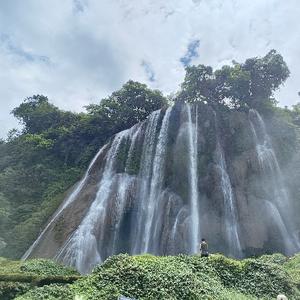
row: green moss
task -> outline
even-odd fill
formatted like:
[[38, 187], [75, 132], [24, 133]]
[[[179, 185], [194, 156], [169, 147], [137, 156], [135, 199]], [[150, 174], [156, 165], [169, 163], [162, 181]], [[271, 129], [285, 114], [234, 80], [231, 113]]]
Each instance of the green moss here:
[[54, 230], [54, 236], [55, 240], [59, 243], [61, 243], [63, 242], [64, 234], [64, 229], [66, 225], [65, 220], [63, 215], [61, 215], [57, 220], [54, 227], [53, 232]]
[[[140, 169], [140, 165], [142, 153], [142, 148], [140, 144], [139, 146], [135, 146], [132, 150], [132, 153], [129, 161], [128, 161], [128, 165], [126, 166], [127, 170], [126, 170], [128, 174], [132, 175], [136, 175], [138, 174]], [[126, 158], [128, 159], [128, 157]]]
[[255, 147], [253, 138], [253, 134], [249, 125], [248, 118], [247, 114], [241, 112], [233, 111], [230, 113], [226, 112], [225, 114], [223, 113], [221, 117], [222, 118], [220, 124], [222, 131], [222, 139], [225, 143], [226, 153], [232, 158], [243, 153], [244, 152], [254, 148]]
[[127, 139], [122, 141], [117, 154], [116, 161], [116, 171], [117, 173], [121, 173], [125, 171], [126, 163], [130, 146], [130, 139]]
[[276, 114], [271, 118], [266, 120], [267, 130], [272, 139], [272, 143], [275, 150], [276, 156], [279, 162], [279, 164], [283, 166], [290, 161], [293, 156], [295, 155], [295, 151], [297, 151], [299, 146], [299, 142], [297, 140], [297, 129], [300, 128], [289, 122], [283, 118]]

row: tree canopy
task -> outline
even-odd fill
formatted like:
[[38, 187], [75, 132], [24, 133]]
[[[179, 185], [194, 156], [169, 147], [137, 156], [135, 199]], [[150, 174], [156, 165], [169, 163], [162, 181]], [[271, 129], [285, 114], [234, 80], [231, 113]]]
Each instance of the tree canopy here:
[[178, 95], [178, 100], [190, 102], [198, 101], [214, 105], [225, 104], [233, 107], [237, 109], [254, 108], [259, 108], [269, 104], [274, 104], [275, 100], [272, 98], [273, 94], [288, 77], [290, 73], [288, 68], [281, 55], [274, 50], [272, 50], [261, 58], [256, 57], [248, 59], [243, 63], [238, 63], [234, 61], [232, 66], [225, 65], [221, 69], [214, 71], [211, 67], [202, 65], [194, 66], [188, 66], [186, 69], [186, 75], [181, 87], [182, 88]]

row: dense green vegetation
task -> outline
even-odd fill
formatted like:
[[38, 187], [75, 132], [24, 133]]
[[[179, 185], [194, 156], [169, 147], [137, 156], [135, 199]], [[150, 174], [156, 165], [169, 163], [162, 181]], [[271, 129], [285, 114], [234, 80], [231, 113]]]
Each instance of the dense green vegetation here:
[[0, 300], [8, 300], [13, 299], [17, 296], [23, 294], [28, 291], [34, 289], [32, 288], [51, 284], [54, 285], [65, 285], [73, 282], [79, 278], [79, 274], [73, 269], [62, 266], [50, 260], [40, 259], [24, 261], [13, 261], [2, 258], [0, 258]]
[[180, 92], [178, 98], [185, 101], [192, 102], [197, 101], [207, 103], [214, 106], [219, 106], [220, 104], [238, 109], [246, 109], [253, 108], [261, 110], [272, 105], [276, 104], [276, 100], [272, 97], [274, 92], [289, 76], [289, 70], [281, 55], [277, 54], [275, 50], [271, 50], [267, 55], [261, 58], [251, 58], [242, 63], [233, 62], [233, 66], [223, 66], [221, 69], [214, 71], [211, 67], [202, 65], [186, 67], [186, 75]]
[[[112, 135], [145, 119], [151, 112], [167, 105], [172, 101], [200, 102], [204, 105], [211, 105], [225, 113], [230, 110], [245, 110], [255, 107], [276, 123], [274, 137], [282, 147], [279, 150], [279, 156], [288, 157], [293, 165], [299, 165], [289, 183], [294, 197], [299, 197], [300, 193], [298, 184], [300, 177], [300, 159], [297, 155], [290, 160], [290, 153], [297, 148], [294, 132], [298, 130], [300, 123], [300, 105], [295, 105], [291, 110], [278, 108], [272, 94], [289, 76], [289, 71], [281, 56], [273, 50], [261, 58], [251, 58], [242, 63], [234, 62], [232, 66], [225, 66], [214, 72], [211, 67], [201, 65], [188, 67], [181, 89], [173, 99], [168, 101], [159, 91], [149, 89], [146, 85], [131, 81], [127, 82], [120, 90], [96, 104], [87, 106], [85, 113], [75, 113], [62, 110], [50, 103], [47, 97], [40, 95], [35, 95], [24, 100], [12, 113], [23, 125], [22, 131], [11, 130], [6, 140], [0, 140], [0, 255], [13, 258], [20, 257], [40, 232], [50, 216], [60, 204], [67, 192], [82, 175], [89, 162], [101, 146], [107, 142]], [[279, 134], [283, 129], [285, 134]]]
[[47, 220], [64, 198], [64, 192], [78, 180], [90, 161], [97, 151], [111, 136], [120, 131], [126, 129], [143, 120], [153, 111], [166, 105], [166, 100], [160, 92], [151, 90], [144, 85], [130, 80], [121, 89], [102, 101], [97, 105], [91, 105], [87, 107], [87, 113], [77, 114], [61, 110], [50, 103], [46, 96], [37, 95], [24, 100], [22, 104], [13, 110], [13, 114], [23, 125], [22, 132], [11, 131], [6, 141], [1, 141], [0, 146], [0, 238], [4, 239], [8, 246], [2, 249], [2, 255], [10, 257], [20, 257], [32, 242]]
[[[122, 254], [117, 256], [110, 257], [105, 263], [95, 268], [92, 274], [80, 278], [76, 276], [76, 272], [47, 260], [34, 260], [27, 262], [0, 260], [0, 298], [5, 300], [14, 299], [23, 300], [60, 299], [64, 300], [73, 299], [76, 295], [78, 299], [117, 300], [120, 295], [142, 300], [171, 299], [190, 300], [195, 299], [246, 300], [263, 299], [267, 300], [276, 298], [279, 293], [284, 293], [291, 299], [300, 299], [300, 280], [299, 255], [289, 258], [280, 254], [268, 255], [257, 258], [246, 259], [241, 261], [227, 258], [221, 255], [211, 255], [208, 259], [197, 256], [189, 256], [185, 255], [157, 257], [151, 255], [131, 256]], [[9, 272], [13, 273], [9, 282], [4, 278]], [[13, 274], [19, 275], [13, 279]], [[31, 278], [25, 282], [24, 278]]]

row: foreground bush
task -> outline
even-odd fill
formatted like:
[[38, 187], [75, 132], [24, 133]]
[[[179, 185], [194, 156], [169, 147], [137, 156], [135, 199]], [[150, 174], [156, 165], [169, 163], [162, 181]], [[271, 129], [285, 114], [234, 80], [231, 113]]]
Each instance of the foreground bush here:
[[[282, 293], [288, 296], [288, 300], [295, 300], [300, 299], [298, 282], [300, 255], [289, 259], [278, 254], [251, 259], [237, 260], [227, 258], [222, 255], [212, 255], [208, 258], [202, 258], [196, 255], [192, 256], [184, 255], [159, 257], [148, 255], [130, 256], [125, 254], [109, 257], [102, 265], [95, 268], [91, 274], [83, 277], [71, 284], [48, 284], [41, 287], [31, 287], [29, 291], [25, 288], [17, 294], [16, 300], [72, 300], [76, 299], [85, 300], [117, 300], [120, 295], [140, 300], [155, 300], [160, 299], [179, 300], [252, 300], [259, 299], [264, 300], [275, 299], [278, 294]], [[29, 263], [36, 267], [41, 262], [37, 261]], [[38, 272], [45, 270], [45, 266], [37, 268]]]
[[[45, 295], [47, 298], [49, 294], [48, 287], [57, 286], [59, 289], [56, 294], [53, 292], [53, 299], [57, 299], [55, 295], [58, 295], [58, 297], [67, 295], [61, 291], [66, 289], [67, 283], [72, 283], [79, 278], [78, 272], [71, 268], [58, 264], [51, 260], [41, 259], [35, 259], [24, 261], [13, 261], [2, 258], [0, 258], [0, 300], [8, 300], [15, 299], [15, 297], [22, 295], [29, 291], [29, 299], [36, 297], [35, 299], [42, 299], [41, 294]], [[46, 286], [41, 292], [36, 292], [38, 286]], [[34, 296], [30, 297], [30, 292], [38, 293]]]
[[121, 295], [141, 300], [146, 299], [213, 299], [273, 299], [280, 293], [284, 293], [291, 299], [300, 299], [300, 293], [292, 279], [282, 266], [273, 263], [263, 262], [258, 259], [250, 259], [239, 261], [227, 258], [221, 255], [212, 255], [207, 259], [196, 256], [181, 255], [177, 256], [158, 257], [147, 255], [137, 256], [119, 255], [110, 258], [102, 265], [96, 268], [91, 275], [76, 282], [72, 287], [75, 293], [81, 295], [86, 299], [117, 299]]
[[45, 259], [34, 259], [32, 260], [28, 260], [24, 261], [20, 267], [21, 272], [32, 273], [39, 275], [61, 276], [65, 276], [78, 275], [78, 272], [73, 269], [74, 268], [69, 268], [54, 262], [54, 261], [49, 260]]

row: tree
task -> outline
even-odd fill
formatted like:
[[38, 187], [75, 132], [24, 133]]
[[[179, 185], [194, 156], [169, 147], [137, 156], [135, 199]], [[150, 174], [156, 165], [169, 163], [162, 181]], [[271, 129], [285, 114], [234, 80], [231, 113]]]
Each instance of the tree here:
[[143, 120], [154, 110], [159, 109], [168, 102], [160, 92], [149, 89], [146, 85], [137, 82], [129, 81], [120, 89], [96, 105], [90, 105], [87, 109], [87, 113], [74, 113], [61, 110], [49, 102], [47, 97], [40, 95], [35, 95], [24, 100], [12, 113], [24, 126], [21, 131], [11, 130], [7, 139], [0, 142], [0, 236], [4, 236], [7, 247], [1, 250], [0, 256], [5, 255], [12, 257], [19, 257], [38, 233], [38, 229], [54, 211], [62, 199], [63, 193], [78, 180], [92, 158], [102, 145], [108, 141], [110, 137], [121, 130], [126, 129]]
[[102, 100], [99, 105], [90, 105], [86, 107], [89, 114], [99, 117], [108, 126], [116, 126], [114, 130], [119, 131], [130, 127], [143, 120], [152, 112], [159, 109], [165, 105], [167, 105], [167, 101], [160, 91], [150, 89], [144, 84], [143, 84], [129, 80], [119, 91], [114, 92], [111, 96]]
[[283, 59], [283, 57], [274, 50], [271, 50], [267, 55], [262, 58], [255, 58], [247, 59], [245, 63], [241, 66], [244, 72], [249, 72], [250, 76], [250, 84], [249, 97], [246, 99], [246, 103], [250, 106], [254, 107], [259, 105], [259, 102], [266, 101], [273, 101], [272, 97], [275, 90], [277, 90], [282, 83], [290, 76], [290, 72], [286, 64]]
[[187, 67], [185, 78], [178, 96], [178, 100], [182, 101], [191, 102], [198, 101], [212, 104], [210, 105], [228, 104], [228, 100], [232, 106], [238, 109], [259, 108], [270, 105], [276, 104], [273, 94], [288, 77], [290, 73], [288, 68], [281, 55], [272, 49], [267, 55], [261, 58], [251, 58], [246, 60], [245, 63], [238, 63], [234, 61], [232, 66], [224, 66], [220, 69], [213, 72], [212, 68], [203, 65]]
[[186, 73], [184, 81], [181, 86], [181, 91], [179, 99], [190, 102], [205, 101], [214, 101], [216, 83], [212, 68], [208, 66], [202, 65], [196, 66], [188, 66], [186, 69]]
[[73, 123], [76, 118], [76, 114], [70, 112], [66, 112], [61, 110], [57, 107], [50, 103], [47, 97], [42, 95], [34, 95], [34, 96], [27, 98], [17, 107], [12, 111], [13, 115], [24, 125], [23, 133], [37, 134], [42, 133], [50, 128], [62, 126], [68, 126]]
[[53, 105], [48, 102], [48, 98], [44, 96], [40, 95], [35, 95], [25, 99], [22, 104], [14, 109], [12, 112], [15, 117], [24, 125], [24, 131], [27, 133], [39, 133], [48, 128], [55, 122], [57, 118], [59, 113], [57, 108]]

